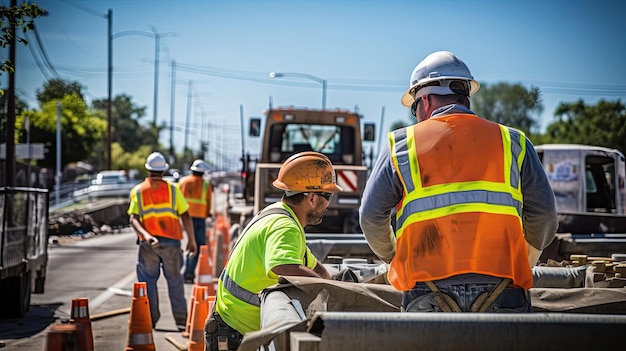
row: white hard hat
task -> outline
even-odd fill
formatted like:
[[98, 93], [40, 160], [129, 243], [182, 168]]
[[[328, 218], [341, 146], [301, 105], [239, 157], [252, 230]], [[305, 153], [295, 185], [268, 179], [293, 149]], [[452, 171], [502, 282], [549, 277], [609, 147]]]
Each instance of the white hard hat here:
[[450, 52], [446, 51], [439, 51], [430, 54], [419, 63], [414, 69], [411, 75], [409, 88], [402, 97], [401, 101], [404, 106], [410, 107], [415, 100], [415, 95], [424, 95], [433, 94], [442, 95], [459, 94], [449, 87], [442, 84], [439, 86], [424, 86], [429, 83], [455, 80], [466, 81], [469, 85], [468, 97], [479, 91], [480, 84], [474, 79], [465, 63]]
[[197, 172], [206, 172], [210, 170], [209, 166], [201, 159], [196, 159], [198, 160], [195, 160], [190, 168], [192, 171]]
[[145, 163], [145, 168], [150, 171], [165, 171], [169, 168], [169, 164], [167, 163], [165, 158], [161, 153], [157, 152], [152, 152], [147, 158], [146, 165]]

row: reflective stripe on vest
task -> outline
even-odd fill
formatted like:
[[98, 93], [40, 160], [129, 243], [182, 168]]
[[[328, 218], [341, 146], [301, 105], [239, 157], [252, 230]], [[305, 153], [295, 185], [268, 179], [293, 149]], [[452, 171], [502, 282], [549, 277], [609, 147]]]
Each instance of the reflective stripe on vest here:
[[147, 217], [151, 215], [155, 215], [170, 214], [176, 217], [179, 217], [175, 210], [176, 206], [176, 195], [175, 186], [168, 183], [168, 192], [170, 200], [170, 203], [165, 205], [166, 206], [158, 207], [153, 205], [146, 209], [143, 205], [143, 202], [141, 190], [141, 186], [136, 187], [136, 194], [138, 206], [139, 215], [143, 218]]
[[209, 187], [209, 182], [205, 181], [204, 180], [200, 198], [188, 197], [186, 197], [187, 202], [191, 204], [191, 203], [201, 205], [207, 205], [206, 197], [207, 191]]
[[224, 269], [220, 277], [222, 281], [222, 286], [231, 294], [238, 299], [254, 306], [260, 307], [260, 300], [257, 294], [253, 293], [237, 284], [226, 272]]
[[485, 181], [463, 182], [431, 186], [426, 189], [422, 187], [420, 172], [414, 145], [414, 125], [388, 133], [393, 161], [404, 187], [405, 195], [404, 202], [397, 212], [396, 236], [400, 237], [407, 224], [414, 221], [434, 218], [455, 213], [470, 212], [482, 212], [515, 215], [519, 217], [521, 222], [522, 198], [520, 181], [520, 171], [525, 153], [525, 137], [515, 130], [504, 126], [500, 126], [502, 140], [505, 150], [511, 150], [504, 152], [504, 165], [509, 171], [504, 173], [505, 183], [500, 183]]

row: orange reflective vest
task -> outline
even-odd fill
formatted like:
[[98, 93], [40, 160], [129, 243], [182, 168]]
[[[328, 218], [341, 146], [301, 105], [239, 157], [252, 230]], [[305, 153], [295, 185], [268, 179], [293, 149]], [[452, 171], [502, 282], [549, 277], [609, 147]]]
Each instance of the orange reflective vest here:
[[210, 216], [212, 196], [210, 189], [210, 182], [204, 180], [202, 176], [189, 175], [179, 180], [179, 187], [189, 206], [188, 210], [191, 217], [202, 218], [206, 218]]
[[465, 273], [476, 273], [512, 279], [514, 284], [529, 290], [532, 286], [532, 274], [528, 262], [521, 217], [523, 200], [521, 191], [520, 172], [526, 149], [525, 135], [521, 132], [470, 114], [452, 114], [429, 119], [418, 124], [389, 133], [392, 161], [404, 188], [404, 193], [396, 212], [396, 253], [391, 263], [388, 276], [391, 284], [402, 292], [412, 289], [417, 282], [438, 280]]
[[179, 215], [176, 210], [177, 206], [176, 201], [176, 190], [175, 185], [163, 180], [153, 180], [149, 178], [134, 188], [134, 195], [136, 199], [140, 219], [145, 229], [152, 235], [164, 237], [179, 240], [183, 238]]

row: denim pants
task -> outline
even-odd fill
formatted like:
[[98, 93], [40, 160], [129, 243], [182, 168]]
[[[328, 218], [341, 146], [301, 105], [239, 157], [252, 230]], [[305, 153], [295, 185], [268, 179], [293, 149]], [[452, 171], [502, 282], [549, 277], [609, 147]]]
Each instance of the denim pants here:
[[161, 244], [155, 248], [145, 242], [140, 242], [138, 250], [138, 259], [136, 267], [136, 272], [138, 281], [146, 283], [153, 328], [160, 318], [157, 282], [160, 276], [161, 268], [167, 283], [171, 309], [177, 326], [181, 325], [185, 327], [187, 318], [187, 305], [185, 297], [183, 278], [180, 273], [183, 263], [183, 256], [180, 244], [177, 246], [165, 245]]
[[[195, 241], [198, 249], [198, 253], [200, 252], [200, 245], [206, 245], [206, 219], [204, 218], [192, 217], [192, 221]], [[185, 267], [183, 275], [184, 279], [194, 280], [195, 276], [195, 272], [198, 260], [198, 254], [197, 254], [190, 258], [188, 257], [185, 262]]]
[[[481, 279], [477, 282], [473, 282], [469, 279], [462, 281], [444, 281], [434, 282], [442, 293], [446, 294], [452, 298], [458, 305], [463, 312], [470, 312], [471, 305], [479, 295], [490, 292], [497, 285], [497, 281], [492, 281]], [[532, 312], [532, 307], [529, 292], [522, 288], [508, 285], [485, 312], [492, 313], [528, 313]], [[442, 308], [438, 305], [435, 299], [435, 293], [424, 283], [418, 282], [413, 289], [403, 293], [402, 304], [402, 312], [443, 312]]]

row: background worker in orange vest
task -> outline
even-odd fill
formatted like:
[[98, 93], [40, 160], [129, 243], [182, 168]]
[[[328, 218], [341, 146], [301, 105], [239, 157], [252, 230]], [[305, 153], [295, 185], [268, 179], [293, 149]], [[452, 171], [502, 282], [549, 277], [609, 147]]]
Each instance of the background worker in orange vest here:
[[[204, 178], [205, 173], [210, 170], [208, 165], [202, 159], [196, 159], [190, 168], [193, 174], [185, 176], [179, 180], [178, 185], [189, 206], [188, 212], [192, 219], [195, 240], [198, 247], [206, 244], [206, 222], [207, 218], [211, 217], [212, 201], [212, 191], [210, 181]], [[186, 260], [183, 276], [185, 283], [194, 283], [195, 271], [198, 260], [198, 256], [196, 255]]]
[[[440, 51], [431, 54], [418, 64], [411, 75], [409, 88], [402, 98], [402, 104], [410, 108], [419, 123], [389, 133], [389, 142], [381, 152], [366, 184], [360, 209], [360, 224], [370, 247], [383, 261], [390, 263], [388, 277], [391, 284], [403, 292], [402, 311], [430, 312], [434, 311], [455, 312], [532, 312], [532, 307], [528, 292], [533, 282], [531, 267], [536, 265], [542, 250], [553, 240], [557, 226], [557, 219], [554, 195], [542, 166], [532, 144], [521, 131], [480, 118], [470, 110], [469, 97], [479, 89], [479, 83], [475, 81], [465, 63], [450, 52]], [[390, 226], [390, 216], [395, 210], [395, 229]]]
[[137, 185], [131, 190], [129, 207], [130, 223], [138, 237], [138, 257], [136, 269], [137, 278], [139, 282], [146, 282], [148, 297], [153, 329], [160, 317], [157, 283], [162, 268], [167, 283], [171, 309], [177, 326], [180, 331], [185, 329], [187, 318], [187, 305], [185, 297], [183, 278], [180, 273], [183, 266], [183, 255], [181, 249], [181, 242], [183, 235], [181, 220], [187, 233], [187, 243], [186, 250], [188, 256], [194, 256], [197, 248], [193, 234], [189, 235], [193, 230], [192, 222], [188, 212], [188, 205], [178, 187], [162, 178], [163, 174], [170, 167], [161, 153], [155, 152], [147, 157], [145, 167], [148, 171], [148, 177], [141, 183]]

